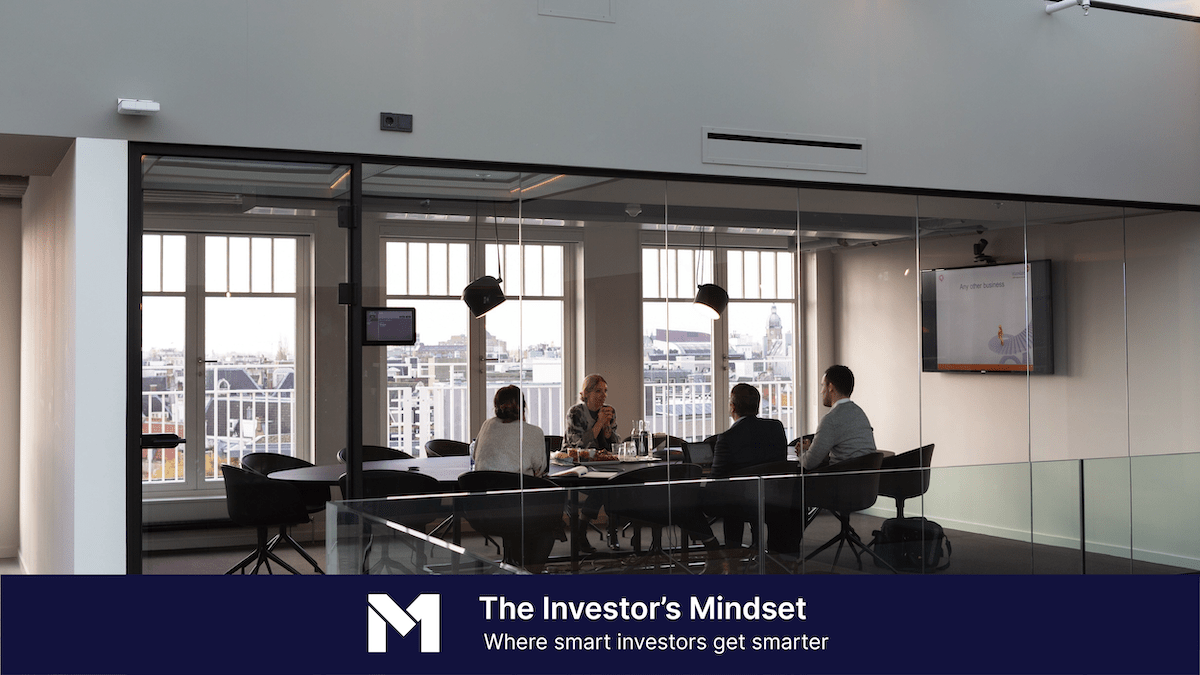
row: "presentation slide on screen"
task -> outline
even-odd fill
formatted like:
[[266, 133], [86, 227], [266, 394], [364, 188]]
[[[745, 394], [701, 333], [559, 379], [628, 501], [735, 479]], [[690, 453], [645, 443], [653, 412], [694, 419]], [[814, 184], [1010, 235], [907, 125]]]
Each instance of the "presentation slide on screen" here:
[[0, 576], [3, 673], [437, 673], [442, 674], [785, 673], [1196, 673], [1200, 657], [1200, 575], [1090, 576], [816, 575], [703, 577], [648, 575], [580, 576], [58, 576]]
[[937, 346], [939, 367], [971, 369], [975, 366], [1010, 366], [1015, 370], [1023, 370], [1029, 362], [1031, 305], [1025, 287], [1026, 266], [1020, 264], [943, 270], [936, 271], [936, 292]]

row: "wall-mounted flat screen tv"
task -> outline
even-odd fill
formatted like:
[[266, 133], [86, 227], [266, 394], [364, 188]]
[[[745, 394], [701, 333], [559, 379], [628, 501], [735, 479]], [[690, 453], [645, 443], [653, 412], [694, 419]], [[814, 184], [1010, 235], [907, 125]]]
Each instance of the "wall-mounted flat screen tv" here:
[[364, 319], [363, 344], [371, 346], [380, 345], [414, 345], [416, 341], [415, 320], [415, 308], [371, 307], [364, 307], [363, 312]]
[[922, 270], [921, 299], [923, 372], [1012, 372], [1050, 374], [1054, 372], [1051, 260], [1025, 262], [968, 267]]

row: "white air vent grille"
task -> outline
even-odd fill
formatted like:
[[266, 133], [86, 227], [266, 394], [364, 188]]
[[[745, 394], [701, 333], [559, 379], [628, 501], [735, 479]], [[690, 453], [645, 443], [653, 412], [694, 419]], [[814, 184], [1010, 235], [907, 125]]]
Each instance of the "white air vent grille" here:
[[769, 132], [703, 127], [702, 162], [707, 163], [859, 173], [866, 173], [866, 139], [777, 132]]

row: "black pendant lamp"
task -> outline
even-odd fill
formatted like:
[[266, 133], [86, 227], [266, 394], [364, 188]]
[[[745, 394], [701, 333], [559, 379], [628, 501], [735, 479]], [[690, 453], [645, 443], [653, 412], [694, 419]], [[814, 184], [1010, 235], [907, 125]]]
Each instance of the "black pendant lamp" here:
[[723, 314], [729, 302], [729, 296], [725, 289], [718, 285], [709, 283], [699, 285], [694, 301], [695, 305], [711, 320], [715, 321]]
[[466, 286], [462, 295], [462, 299], [469, 308], [475, 318], [481, 317], [504, 302], [506, 298], [500, 286], [500, 279], [487, 275], [477, 279]]
[[[716, 321], [723, 314], [729, 302], [728, 292], [720, 286], [712, 283], [698, 285], [698, 289], [693, 303], [709, 320]], [[701, 230], [701, 248], [700, 253], [697, 257], [697, 267], [696, 278], [699, 279], [700, 263], [704, 249], [703, 232]]]
[[[462, 296], [462, 300], [468, 307], [475, 318], [481, 317], [505, 302], [506, 298], [500, 286], [503, 279], [486, 275], [469, 283], [464, 289]], [[479, 213], [478, 202], [476, 202], [475, 235], [475, 251], [478, 256], [478, 231]], [[499, 249], [498, 230], [498, 218], [493, 214], [493, 219], [496, 229], [498, 267], [503, 254]]]

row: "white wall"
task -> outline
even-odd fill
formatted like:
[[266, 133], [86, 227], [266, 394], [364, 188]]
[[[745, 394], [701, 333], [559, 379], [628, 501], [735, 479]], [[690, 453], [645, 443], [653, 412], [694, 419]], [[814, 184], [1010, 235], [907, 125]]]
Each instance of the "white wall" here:
[[22, 238], [20, 201], [15, 200], [0, 200], [0, 318], [0, 385], [0, 429], [6, 430], [0, 437], [0, 540], [0, 558], [13, 558], [17, 556], [19, 540], [18, 516], [20, 433], [20, 411], [21, 277]]
[[[630, 420], [646, 418], [642, 409], [643, 390], [640, 375], [642, 371], [641, 264], [639, 233], [638, 227], [627, 224], [592, 223], [584, 230], [583, 259], [585, 277], [579, 306], [588, 308], [583, 313], [583, 374], [598, 373], [605, 377], [609, 387], [607, 403], [616, 409], [618, 428], [623, 435], [629, 435]], [[571, 406], [577, 402], [582, 376], [566, 395], [566, 403]], [[628, 378], [633, 373], [640, 374], [636, 379]]]
[[125, 569], [125, 408], [123, 392], [125, 379], [126, 195], [126, 143], [118, 141], [79, 139], [51, 178], [32, 178], [23, 205], [23, 263], [21, 366], [20, 551], [24, 568], [31, 573], [123, 573]]
[[[313, 0], [215, 0], [203, 3], [37, 1], [7, 2], [0, 30], [0, 133], [109, 138], [729, 175], [1175, 203], [1200, 203], [1194, 179], [1200, 167], [1200, 25], [1098, 10], [1044, 14], [1044, 0], [981, 1], [797, 0], [745, 3], [710, 0], [612, 1], [612, 23], [539, 16], [539, 0], [425, 0], [330, 3]], [[860, 174], [708, 164], [701, 162], [701, 126], [866, 138], [868, 172]], [[163, 105], [154, 119], [115, 115], [116, 97], [152, 98]], [[412, 134], [379, 131], [380, 111], [414, 114]]]

